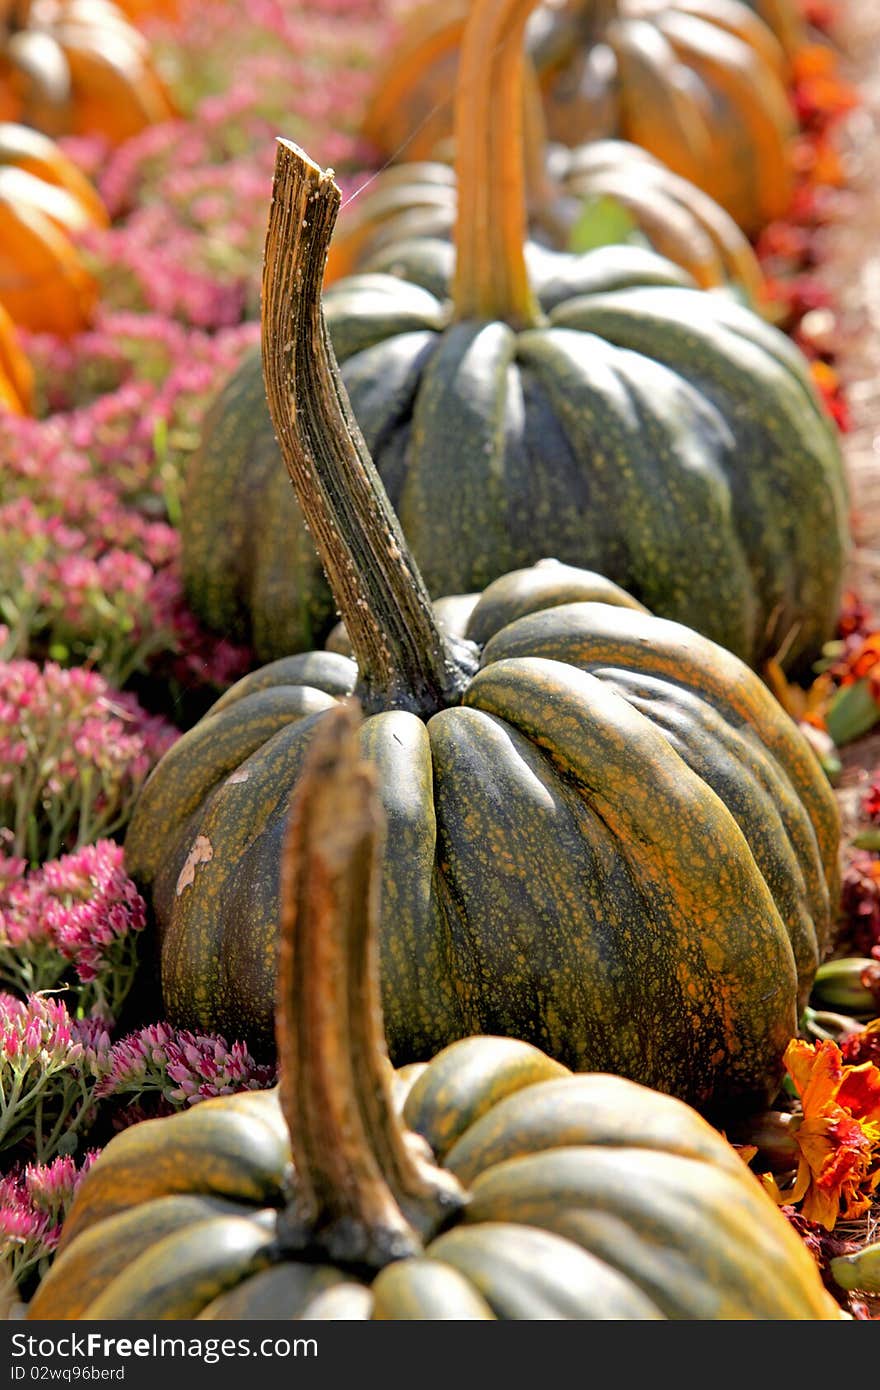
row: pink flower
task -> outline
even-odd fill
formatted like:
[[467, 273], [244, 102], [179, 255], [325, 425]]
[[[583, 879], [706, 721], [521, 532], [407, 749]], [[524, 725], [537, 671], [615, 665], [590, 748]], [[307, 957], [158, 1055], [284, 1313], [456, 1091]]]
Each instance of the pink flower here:
[[8, 994], [0, 994], [0, 1151], [29, 1152], [40, 1164], [55, 1156], [62, 1144], [69, 1145], [74, 1136], [89, 1124], [93, 1109], [93, 1090], [107, 1063], [103, 1050], [107, 1037], [94, 1026], [83, 1029], [70, 1015], [63, 1003], [48, 996], [33, 994], [23, 1001]]
[[176, 736], [176, 732], [149, 719], [131, 696], [113, 691], [99, 674], [81, 667], [65, 670], [51, 661], [41, 668], [31, 661], [0, 662], [0, 818], [12, 833], [11, 850], [14, 855], [28, 854], [32, 859], [54, 858], [63, 848], [76, 848], [120, 828], [126, 822], [133, 801], [154, 761]]
[[160, 1023], [143, 1028], [113, 1045], [110, 1051], [108, 1067], [95, 1092], [97, 1100], [128, 1095], [136, 1106], [147, 1096], [174, 1106], [193, 1105], [204, 1099], [247, 1089], [264, 1089], [274, 1083], [274, 1067], [256, 1062], [242, 1042], [228, 1043], [222, 1036], [196, 1034]]
[[75, 989], [79, 1012], [110, 1022], [116, 1017], [133, 981], [137, 955], [137, 936], [145, 925], [147, 907], [124, 870], [122, 846], [106, 839], [25, 873], [24, 860], [0, 858], [0, 982], [27, 994], [72, 985]]
[[61, 1235], [62, 1225], [80, 1182], [98, 1155], [96, 1150], [86, 1154], [79, 1168], [70, 1156], [59, 1156], [50, 1163], [19, 1166], [0, 1180], [0, 1260], [11, 1275], [13, 1284], [24, 1297], [29, 1292], [31, 1283], [46, 1272]]

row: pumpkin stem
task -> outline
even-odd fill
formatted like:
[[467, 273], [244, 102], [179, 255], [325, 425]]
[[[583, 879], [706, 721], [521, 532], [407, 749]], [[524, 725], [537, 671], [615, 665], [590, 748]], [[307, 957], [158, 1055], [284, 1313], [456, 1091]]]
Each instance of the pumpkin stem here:
[[339, 1263], [372, 1269], [417, 1252], [460, 1208], [465, 1198], [457, 1180], [434, 1164], [424, 1143], [404, 1129], [394, 1108], [381, 1008], [378, 939], [379, 854], [385, 826], [373, 767], [361, 759], [358, 732], [361, 722], [356, 701], [344, 701], [323, 717], [293, 801], [282, 861], [277, 1023], [281, 1107], [290, 1132], [293, 1163], [292, 1198], [280, 1226], [285, 1247]]
[[406, 709], [427, 718], [441, 708], [457, 703], [477, 662], [473, 645], [444, 637], [436, 624], [431, 601], [351, 410], [322, 315], [321, 288], [327, 253], [341, 198], [331, 170], [323, 171], [295, 144], [279, 138], [264, 260], [262, 316], [263, 367], [269, 410], [290, 477], [348, 633], [359, 668], [358, 697], [368, 713], [391, 708]]
[[548, 168], [547, 157], [547, 132], [541, 90], [533, 63], [527, 57], [524, 64], [523, 107], [523, 161], [526, 204], [530, 217], [540, 217], [542, 210], [559, 195]]
[[524, 162], [524, 97], [525, 67], [524, 32], [527, 19], [538, 0], [474, 0], [465, 28], [460, 53], [455, 102], [455, 161], [458, 207], [455, 231], [456, 265], [453, 289], [453, 304], [455, 319], [502, 320], [518, 328], [536, 325], [542, 317], [525, 268], [526, 198]]

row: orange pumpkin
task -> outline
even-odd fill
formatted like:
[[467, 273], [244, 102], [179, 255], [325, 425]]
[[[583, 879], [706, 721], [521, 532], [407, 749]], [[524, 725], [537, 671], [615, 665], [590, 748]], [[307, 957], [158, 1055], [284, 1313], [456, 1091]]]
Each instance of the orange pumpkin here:
[[[789, 145], [796, 127], [786, 88], [788, 64], [783, 46], [769, 27], [740, 0], [569, 0], [561, 5], [534, 5], [526, 41], [540, 74], [550, 138], [570, 145], [594, 138], [618, 137], [642, 146], [676, 172], [710, 194], [750, 233], [786, 211], [793, 187]], [[385, 158], [429, 159], [452, 128], [452, 95], [459, 43], [468, 0], [451, 0], [441, 8], [417, 10], [383, 68], [362, 131]]]
[[119, 7], [130, 20], [135, 23], [147, 18], [158, 17], [165, 19], [177, 19], [179, 10], [177, 0], [115, 0]]
[[152, 124], [176, 115], [168, 90], [153, 65], [149, 43], [111, 0], [7, 0], [5, 12], [0, 11], [0, 114], [53, 134], [101, 134], [114, 146]]
[[7, 312], [0, 305], [0, 414], [5, 411], [17, 414], [29, 413], [32, 401], [33, 377], [32, 369], [17, 340], [14, 325]]
[[98, 195], [83, 175], [49, 138], [22, 126], [0, 123], [0, 304], [15, 322], [35, 331], [48, 331], [67, 337], [88, 324], [97, 296], [97, 285], [75, 245], [74, 236], [87, 228], [106, 225], [108, 217]]
[[789, 57], [793, 58], [807, 42], [806, 27], [799, 0], [746, 0], [749, 5], [773, 31]]

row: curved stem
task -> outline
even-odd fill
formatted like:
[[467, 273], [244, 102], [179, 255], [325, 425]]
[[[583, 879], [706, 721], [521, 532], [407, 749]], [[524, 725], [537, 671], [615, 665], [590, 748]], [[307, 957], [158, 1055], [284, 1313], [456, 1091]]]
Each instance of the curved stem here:
[[537, 0], [474, 0], [462, 40], [455, 103], [455, 163], [458, 193], [458, 208], [455, 232], [456, 266], [453, 290], [453, 308], [456, 319], [501, 319], [518, 328], [533, 325], [540, 320], [540, 311], [528, 279], [524, 251], [526, 236], [526, 199], [523, 144], [524, 28]]
[[456, 1181], [417, 1149], [395, 1112], [381, 1010], [377, 922], [379, 881], [378, 855], [385, 828], [373, 768], [360, 759], [356, 701], [346, 701], [324, 715], [294, 799], [282, 864], [282, 911], [278, 977], [277, 1027], [281, 1105], [290, 1133], [294, 1175], [292, 1199], [281, 1224], [284, 1246], [338, 1262], [375, 1269], [423, 1248], [423, 1244], [461, 1207], [464, 1197]]
[[354, 418], [325, 327], [321, 306], [321, 288], [327, 252], [341, 197], [331, 171], [324, 172], [291, 142], [279, 139], [264, 261], [262, 316], [263, 365], [269, 409], [284, 459], [359, 665], [358, 695], [367, 711], [401, 707], [425, 717], [457, 701], [476, 665], [476, 653], [467, 645], [444, 638], [435, 621], [431, 601]]

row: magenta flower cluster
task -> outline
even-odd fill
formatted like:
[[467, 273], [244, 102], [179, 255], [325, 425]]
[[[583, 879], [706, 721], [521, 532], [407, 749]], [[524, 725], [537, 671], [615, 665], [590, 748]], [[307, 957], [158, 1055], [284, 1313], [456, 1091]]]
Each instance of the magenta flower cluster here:
[[79, 666], [67, 670], [52, 661], [42, 667], [29, 660], [0, 662], [0, 824], [7, 830], [7, 852], [41, 862], [115, 832], [125, 824], [135, 797], [151, 767], [176, 738], [178, 732], [159, 718], [148, 717], [131, 694], [114, 691], [98, 673]]
[[92, 1117], [92, 1092], [100, 1074], [100, 1058], [109, 1045], [109, 1036], [98, 1024], [80, 1025], [70, 1015], [64, 1003], [50, 996], [32, 995], [25, 1001], [8, 994], [0, 994], [0, 1150], [31, 1154], [39, 1164], [55, 1156], [63, 1145], [68, 1153], [76, 1146], [78, 1132], [86, 1128]]
[[102, 840], [27, 871], [25, 859], [0, 856], [0, 985], [24, 995], [76, 985], [77, 1012], [101, 1019], [108, 1026], [115, 1021], [132, 984], [137, 962], [137, 940], [146, 923], [146, 904], [124, 870], [122, 847], [113, 841]]
[[175, 1030], [163, 1022], [144, 1027], [111, 1047], [106, 1070], [96, 1089], [96, 1099], [127, 1096], [139, 1107], [150, 1096], [174, 1108], [193, 1105], [202, 1100], [245, 1090], [265, 1089], [276, 1079], [274, 1066], [256, 1062], [242, 1042], [229, 1043], [220, 1035], [200, 1035], [184, 1030]]
[[97, 1156], [97, 1151], [87, 1154], [79, 1166], [70, 1156], [59, 1156], [47, 1164], [27, 1164], [0, 1178], [0, 1258], [13, 1285], [20, 1287], [44, 1273], [59, 1242], [63, 1222], [81, 1180]]
[[0, 616], [8, 630], [0, 657], [49, 655], [62, 662], [89, 663], [119, 687], [146, 670], [163, 679], [172, 675], [187, 687], [222, 686], [248, 668], [251, 653], [227, 641], [212, 639], [197, 626], [185, 603], [180, 576], [178, 522], [182, 482], [188, 458], [198, 442], [201, 417], [207, 403], [256, 335], [256, 324], [209, 336], [148, 316], [118, 315], [100, 318], [94, 330], [68, 344], [43, 336], [29, 343], [44, 397], [56, 411], [43, 422], [6, 417], [0, 424], [0, 455], [6, 464], [4, 503], [0, 511]]
[[274, 1066], [256, 1061], [241, 1041], [230, 1044], [220, 1035], [202, 1035], [172, 1028], [164, 1023], [150, 1025], [113, 1042], [101, 1018], [74, 1019], [63, 1000], [48, 994], [33, 994], [24, 999], [0, 992], [0, 1150], [45, 1163], [60, 1153], [73, 1154], [94, 1124], [101, 1108], [123, 1099], [124, 1104], [110, 1107], [117, 1128], [152, 1113], [164, 1113], [245, 1089], [264, 1089], [275, 1081]]

